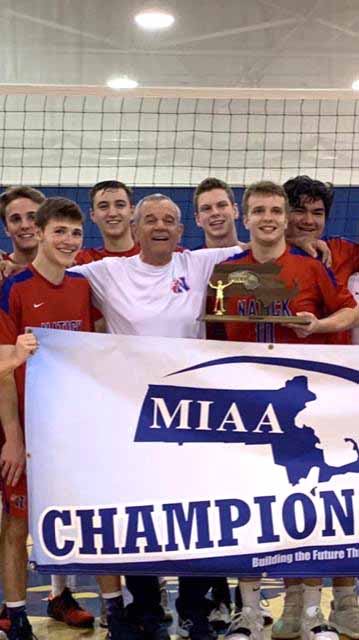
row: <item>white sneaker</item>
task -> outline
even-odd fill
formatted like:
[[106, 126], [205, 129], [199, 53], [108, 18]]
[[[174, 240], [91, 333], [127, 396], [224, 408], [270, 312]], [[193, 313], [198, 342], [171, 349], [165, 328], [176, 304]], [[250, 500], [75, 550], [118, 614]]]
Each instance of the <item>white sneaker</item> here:
[[359, 639], [359, 609], [358, 600], [355, 595], [343, 596], [338, 602], [331, 602], [331, 611], [329, 617], [329, 621], [336, 629], [340, 633], [348, 636], [354, 639]]
[[234, 614], [232, 621], [225, 635], [225, 640], [264, 640], [264, 631], [263, 618], [259, 609], [254, 609], [251, 607], [244, 607], [240, 613]]
[[303, 591], [300, 589], [293, 591], [289, 588], [285, 593], [283, 610], [282, 615], [273, 625], [272, 630], [272, 638], [280, 640], [282, 639], [291, 640], [301, 636], [301, 621], [303, 606]]
[[319, 607], [314, 606], [308, 608], [303, 614], [301, 624], [302, 640], [339, 640], [339, 637], [334, 627], [330, 626], [326, 621]]
[[269, 604], [267, 600], [261, 599], [260, 604], [260, 611], [262, 615], [263, 619], [264, 627], [269, 626], [273, 624], [273, 618], [271, 613], [269, 609]]
[[176, 632], [177, 636], [186, 640], [190, 637], [190, 631], [193, 625], [192, 621], [188, 619], [184, 620], [178, 616], [178, 620]]
[[220, 632], [225, 630], [231, 622], [231, 616], [229, 608], [223, 603], [220, 603], [219, 607], [214, 608], [210, 613], [208, 619], [211, 624], [216, 631]]

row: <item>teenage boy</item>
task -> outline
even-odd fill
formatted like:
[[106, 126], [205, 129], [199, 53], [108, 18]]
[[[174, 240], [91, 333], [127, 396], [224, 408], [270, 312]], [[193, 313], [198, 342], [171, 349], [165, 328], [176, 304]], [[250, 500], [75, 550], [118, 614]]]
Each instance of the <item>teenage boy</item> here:
[[83, 248], [76, 257], [76, 264], [86, 264], [107, 257], [128, 257], [139, 253], [139, 249], [134, 240], [131, 231], [131, 223], [133, 212], [133, 193], [131, 188], [121, 181], [113, 180], [107, 180], [95, 184], [90, 191], [90, 198], [91, 206], [90, 215], [92, 222], [96, 224], [101, 234], [103, 241], [103, 246], [96, 248]]
[[[288, 202], [286, 194], [282, 187], [271, 182], [262, 181], [249, 186], [243, 195], [242, 206], [245, 226], [249, 232], [251, 249], [240, 256], [233, 264], [245, 265], [266, 263], [271, 260], [281, 267], [279, 277], [288, 288], [296, 286], [300, 291], [289, 301], [274, 301], [270, 314], [293, 316], [293, 326], [270, 323], [226, 323], [226, 331], [229, 339], [244, 341], [292, 343], [314, 343], [319, 344], [327, 342], [328, 336], [335, 332], [349, 329], [357, 324], [359, 316], [354, 300], [346, 289], [336, 284], [334, 276], [319, 261], [312, 258], [299, 249], [287, 246], [285, 236], [288, 224]], [[243, 604], [243, 613], [235, 618], [228, 632], [228, 636], [238, 634], [238, 629], [246, 628], [253, 639], [262, 638], [263, 629], [259, 605], [259, 581], [240, 581]], [[320, 609], [320, 590], [312, 587], [309, 580], [303, 591], [303, 612], [300, 619], [299, 634], [304, 638], [312, 638], [316, 628], [333, 639], [333, 629], [326, 623]], [[229, 314], [252, 315], [260, 312], [254, 297], [248, 292], [248, 296], [232, 296], [227, 299], [226, 307]], [[295, 324], [295, 315], [305, 316], [308, 321], [307, 325]]]
[[31, 187], [25, 186], [16, 186], [8, 189], [0, 195], [0, 217], [4, 226], [5, 234], [11, 239], [13, 252], [1, 255], [1, 259], [10, 260], [16, 264], [24, 266], [32, 262], [36, 255], [37, 251], [38, 241], [35, 220], [36, 212], [41, 204], [45, 201], [45, 196], [39, 191]]
[[[85, 278], [66, 271], [73, 263], [77, 253], [81, 247], [83, 235], [83, 215], [77, 204], [62, 198], [50, 198], [40, 206], [36, 214], [36, 230], [38, 250], [34, 261], [19, 274], [8, 279], [2, 288], [0, 303], [0, 354], [2, 358], [10, 357], [18, 336], [23, 333], [27, 326], [34, 326], [83, 331], [93, 331], [93, 322], [90, 289]], [[1, 450], [0, 461], [2, 475], [4, 511], [1, 534], [2, 541], [4, 592], [11, 623], [8, 640], [29, 640], [34, 637], [26, 613], [26, 575], [27, 563], [26, 542], [28, 530], [27, 523], [27, 497], [25, 467], [25, 447], [23, 430], [24, 420], [24, 381], [25, 367], [21, 366], [4, 377], [0, 386], [0, 416], [6, 440]]]
[[[320, 238], [324, 233], [326, 223], [329, 217], [334, 197], [334, 190], [331, 184], [315, 180], [303, 174], [287, 181], [283, 186], [287, 195], [289, 203], [289, 214], [287, 234], [287, 240], [294, 243], [302, 239], [314, 240]], [[334, 577], [333, 582], [333, 600], [331, 604], [330, 622], [337, 627], [338, 632], [353, 638], [359, 639], [359, 608], [356, 590], [356, 579], [352, 577]], [[302, 579], [285, 579], [286, 588], [283, 612], [272, 628], [272, 637], [279, 640], [294, 637], [300, 632], [301, 617], [303, 608], [303, 590]], [[346, 287], [351, 276], [354, 284], [354, 272], [359, 271], [359, 244], [345, 238], [336, 237], [325, 239], [332, 254], [332, 268], [338, 282]], [[337, 344], [349, 344], [354, 343], [358, 332], [358, 328], [351, 332], [341, 332], [330, 337], [330, 342]], [[311, 584], [313, 591], [320, 593], [322, 584], [320, 579], [312, 579]]]
[[[45, 200], [44, 194], [34, 188], [26, 186], [16, 186], [8, 189], [0, 195], [0, 216], [4, 225], [6, 235], [12, 240], [13, 250], [10, 254], [1, 255], [1, 260], [9, 260], [17, 265], [24, 266], [32, 262], [37, 254], [38, 242], [38, 236], [35, 221], [37, 210]], [[93, 625], [94, 620], [93, 615], [79, 606], [77, 601], [73, 598], [67, 584], [67, 576], [52, 576], [52, 594], [49, 599], [48, 611], [49, 615], [72, 626], [88, 627]], [[9, 624], [6, 607], [0, 612], [0, 629], [9, 630]]]

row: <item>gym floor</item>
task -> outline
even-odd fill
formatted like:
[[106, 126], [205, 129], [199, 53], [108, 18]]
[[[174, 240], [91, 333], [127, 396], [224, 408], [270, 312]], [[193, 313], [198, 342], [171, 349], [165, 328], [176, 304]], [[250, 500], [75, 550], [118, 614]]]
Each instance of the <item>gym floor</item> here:
[[[89, 609], [97, 618], [94, 630], [77, 630], [55, 621], [46, 616], [47, 598], [50, 588], [49, 576], [42, 575], [30, 570], [29, 575], [28, 602], [28, 610], [34, 631], [39, 640], [76, 640], [80, 638], [91, 638], [91, 640], [104, 640], [106, 636], [106, 630], [99, 628], [98, 621], [100, 603], [96, 583], [92, 577], [84, 576], [77, 576], [77, 588], [75, 596], [83, 606]], [[273, 579], [263, 579], [262, 595], [267, 601], [274, 618], [279, 617], [282, 609], [282, 599], [283, 585], [281, 580]], [[177, 596], [177, 578], [167, 578], [167, 586], [171, 608], [175, 613], [175, 600]], [[323, 592], [323, 609], [327, 614], [330, 606], [331, 592], [330, 587], [324, 587]], [[176, 638], [176, 627], [175, 622], [170, 628], [171, 637]], [[229, 580], [233, 590], [236, 583], [234, 578]], [[270, 639], [270, 628], [265, 635]]]

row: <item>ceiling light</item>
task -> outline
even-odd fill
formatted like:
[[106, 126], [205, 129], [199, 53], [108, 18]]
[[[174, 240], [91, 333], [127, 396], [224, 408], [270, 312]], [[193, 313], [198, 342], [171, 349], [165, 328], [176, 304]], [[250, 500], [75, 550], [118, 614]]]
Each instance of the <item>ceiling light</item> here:
[[352, 89], [356, 91], [359, 91], [359, 80], [354, 80], [356, 81], [353, 81], [352, 85]]
[[110, 78], [107, 82], [107, 84], [110, 88], [115, 89], [130, 89], [135, 88], [139, 85], [137, 81], [126, 76], [121, 76], [123, 77], [116, 77]]
[[138, 25], [143, 28], [149, 30], [163, 29], [172, 26], [175, 20], [173, 15], [160, 11], [152, 10], [150, 11], [145, 11], [140, 13], [135, 16], [135, 20]]

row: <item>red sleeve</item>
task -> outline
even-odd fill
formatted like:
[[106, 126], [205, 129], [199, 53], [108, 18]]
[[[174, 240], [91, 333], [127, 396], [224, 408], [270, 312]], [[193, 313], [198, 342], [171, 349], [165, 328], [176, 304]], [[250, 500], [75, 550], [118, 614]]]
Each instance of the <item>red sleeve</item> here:
[[20, 299], [9, 278], [4, 285], [0, 297], [0, 344], [15, 344], [17, 337], [21, 332], [21, 327], [20, 322], [21, 312]]
[[357, 305], [355, 300], [347, 288], [337, 283], [336, 279], [333, 272], [318, 261], [316, 261], [318, 272], [318, 284], [323, 297], [326, 309], [329, 315], [343, 308], [355, 308]]
[[350, 240], [343, 238], [329, 238], [327, 242], [332, 254], [333, 266], [333, 270], [339, 283], [346, 286], [349, 277], [354, 273], [359, 271], [359, 244]]
[[94, 323], [97, 321], [102, 319], [103, 317], [102, 313], [92, 304], [91, 305], [91, 319], [93, 327], [92, 331], [93, 329], [94, 331]]
[[75, 258], [75, 264], [78, 265], [82, 265], [87, 263], [88, 262], [86, 258], [86, 250], [81, 249], [77, 254]]

